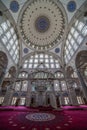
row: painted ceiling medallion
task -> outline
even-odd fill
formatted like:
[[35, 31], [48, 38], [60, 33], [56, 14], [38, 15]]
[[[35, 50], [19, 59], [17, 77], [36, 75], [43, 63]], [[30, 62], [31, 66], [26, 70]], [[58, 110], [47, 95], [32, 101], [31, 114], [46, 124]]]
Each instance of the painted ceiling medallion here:
[[76, 9], [76, 2], [74, 1], [69, 1], [67, 5], [67, 8], [69, 12], [74, 12]]
[[[60, 41], [62, 38], [64, 34], [65, 30], [65, 21], [66, 21], [64, 16], [65, 16], [63, 9], [60, 9], [63, 8], [61, 4], [57, 2], [58, 1], [54, 2], [50, 0], [31, 0], [33, 1], [29, 1], [25, 9], [23, 11], [23, 8], [20, 16], [19, 25], [21, 36], [24, 41], [27, 45], [33, 49], [40, 50], [47, 50], [51, 48], [60, 43]], [[59, 6], [61, 5], [61, 7]]]
[[26, 55], [29, 51], [28, 48], [24, 48], [24, 50], [23, 50]]
[[18, 2], [14, 0], [15, 1], [11, 1], [10, 6], [10, 10], [14, 13], [18, 12], [19, 8], [19, 3]]
[[36, 20], [35, 22], [35, 26], [37, 31], [40, 32], [44, 33], [45, 32], [49, 29], [50, 23], [49, 19], [45, 16], [39, 16]]
[[55, 51], [57, 53], [61, 52], [60, 51], [60, 48], [56, 48]]

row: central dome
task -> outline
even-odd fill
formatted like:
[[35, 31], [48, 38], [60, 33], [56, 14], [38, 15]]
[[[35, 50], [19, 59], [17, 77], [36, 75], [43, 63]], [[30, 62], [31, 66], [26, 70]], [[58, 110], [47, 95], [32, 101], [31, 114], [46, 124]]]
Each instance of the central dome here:
[[56, 1], [50, 0], [30, 0], [32, 1], [28, 1], [24, 7], [22, 8], [21, 13], [19, 17], [19, 22], [18, 20], [19, 26], [20, 34], [22, 38], [27, 45], [33, 49], [40, 50], [47, 50], [59, 44], [63, 36], [65, 31], [66, 21], [66, 17], [64, 9], [61, 4], [61, 3], [55, 0]]

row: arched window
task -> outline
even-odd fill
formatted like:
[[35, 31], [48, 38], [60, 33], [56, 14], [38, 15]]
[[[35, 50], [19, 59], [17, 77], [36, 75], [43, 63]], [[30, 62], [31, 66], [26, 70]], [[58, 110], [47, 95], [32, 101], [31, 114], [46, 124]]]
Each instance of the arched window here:
[[22, 81], [22, 86], [21, 91], [27, 91], [28, 83], [28, 82], [29, 81], [26, 80]]
[[67, 91], [66, 81], [65, 83], [65, 81], [61, 81], [62, 92], [63, 91]]
[[26, 80], [22, 81], [20, 81], [16, 82], [15, 89], [15, 91], [27, 91], [28, 83], [28, 81]]
[[41, 54], [36, 54], [32, 55], [24, 61], [23, 66], [23, 68], [60, 68], [60, 67], [58, 59], [54, 58], [52, 55], [40, 53]]
[[57, 71], [55, 74], [55, 78], [64, 78], [64, 76], [62, 72]]
[[28, 80], [22, 78], [28, 78], [28, 73], [26, 72], [21, 72], [18, 77], [19, 79], [20, 80], [16, 82], [15, 91], [27, 91], [28, 84]]
[[56, 91], [60, 91], [59, 81], [57, 80], [58, 81], [54, 81], [54, 90]]
[[21, 87], [21, 82], [19, 81], [20, 82], [16, 82], [15, 89], [15, 91], [20, 91]]
[[71, 75], [72, 78], [78, 78], [78, 76], [76, 72], [74, 71]]
[[11, 78], [11, 73], [10, 75], [8, 71], [5, 76], [5, 78]]
[[75, 82], [74, 81], [73, 86], [76, 90], [78, 87], [77, 83]]
[[87, 66], [86, 65], [84, 72], [84, 74], [87, 78]]
[[28, 78], [28, 73], [26, 72], [21, 72], [18, 77], [21, 78]]
[[54, 79], [55, 78], [53, 74], [48, 72], [42, 71], [38, 71], [31, 73], [29, 77], [32, 79], [44, 79], [45, 80], [50, 79]]

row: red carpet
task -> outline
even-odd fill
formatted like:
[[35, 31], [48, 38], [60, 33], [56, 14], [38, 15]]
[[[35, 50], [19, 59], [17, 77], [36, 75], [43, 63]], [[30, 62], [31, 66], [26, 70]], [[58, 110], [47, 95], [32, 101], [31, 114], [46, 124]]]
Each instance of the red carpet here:
[[[63, 111], [51, 110], [47, 111], [42, 109], [39, 110], [38, 108], [36, 109], [32, 108], [32, 109], [25, 107], [0, 107], [0, 130], [59, 130], [57, 129], [64, 130], [87, 130], [87, 106], [71, 107], [72, 106], [65, 107], [67, 106], [63, 107]], [[47, 121], [38, 121], [28, 120], [26, 117], [26, 115], [32, 114], [33, 112], [35, 116], [32, 117], [39, 119], [37, 118], [40, 118], [42, 120], [43, 118], [47, 118], [47, 114], [46, 116], [37, 116], [39, 112], [40, 113], [52, 114], [56, 117], [52, 120]]]

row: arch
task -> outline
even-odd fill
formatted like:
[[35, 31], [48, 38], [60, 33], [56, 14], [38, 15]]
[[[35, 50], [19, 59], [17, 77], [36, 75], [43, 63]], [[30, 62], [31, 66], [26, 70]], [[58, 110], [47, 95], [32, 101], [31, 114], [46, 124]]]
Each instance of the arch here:
[[86, 102], [87, 100], [87, 77], [85, 74], [84, 76], [84, 71], [87, 66], [87, 50], [83, 50], [81, 51], [77, 54], [75, 62], [78, 75], [81, 85], [84, 95]]
[[47, 71], [34, 71], [36, 72], [31, 73], [29, 77], [35, 79], [35, 78], [37, 79], [41, 78], [39, 79], [46, 79], [46, 80], [50, 78], [56, 78], [53, 76], [55, 75]]
[[40, 54], [38, 55], [43, 54], [52, 55], [53, 57], [59, 60], [59, 62], [61, 65], [62, 67], [62, 62], [60, 57], [59, 56], [59, 55], [53, 53], [53, 52], [42, 51], [38, 52], [40, 51], [36, 51], [29, 53], [29, 54], [24, 56], [22, 62], [22, 64], [25, 60], [26, 59], [31, 56], [36, 54]]
[[28, 73], [25, 71], [21, 71], [18, 76], [18, 78], [28, 78]]
[[2, 84], [3, 79], [6, 72], [7, 67], [8, 63], [8, 59], [6, 54], [4, 52], [0, 51], [0, 84]]
[[87, 81], [87, 75], [84, 73], [87, 72], [86, 69], [87, 71], [87, 50], [83, 50], [81, 51], [77, 54], [75, 64], [76, 62], [76, 68], [79, 70], [85, 81], [86, 83]]
[[75, 62], [76, 63], [76, 67], [80, 69], [82, 68], [80, 67], [86, 67], [87, 65], [87, 50], [82, 50], [84, 51], [81, 51], [77, 54]]
[[16, 69], [13, 65], [9, 70], [9, 75], [10, 73], [11, 77], [15, 77], [16, 75]]
[[62, 71], [56, 71], [54, 75], [55, 75], [55, 78], [64, 78], [64, 75]]
[[4, 45], [4, 47], [7, 51], [9, 54], [11, 58], [14, 62], [16, 65], [18, 63], [19, 59], [19, 47], [18, 40], [18, 36], [15, 30], [13, 22], [9, 20], [11, 18], [9, 18], [3, 14], [2, 18], [1, 16], [0, 25], [0, 41], [2, 45], [3, 47]]
[[72, 77], [70, 76], [72, 75], [74, 71], [72, 67], [70, 66], [69, 65], [66, 69], [66, 75], [67, 79], [68, 77]]
[[87, 8], [87, 1], [85, 1], [80, 8], [73, 17], [70, 22], [69, 25], [66, 36], [66, 38], [63, 44], [62, 45], [62, 51], [63, 57], [62, 57], [64, 61], [65, 65], [66, 63], [67, 65], [72, 58], [76, 52], [79, 48], [82, 43], [83, 43], [84, 39], [87, 35], [87, 26], [85, 16], [85, 14], [87, 10], [86, 6]]

